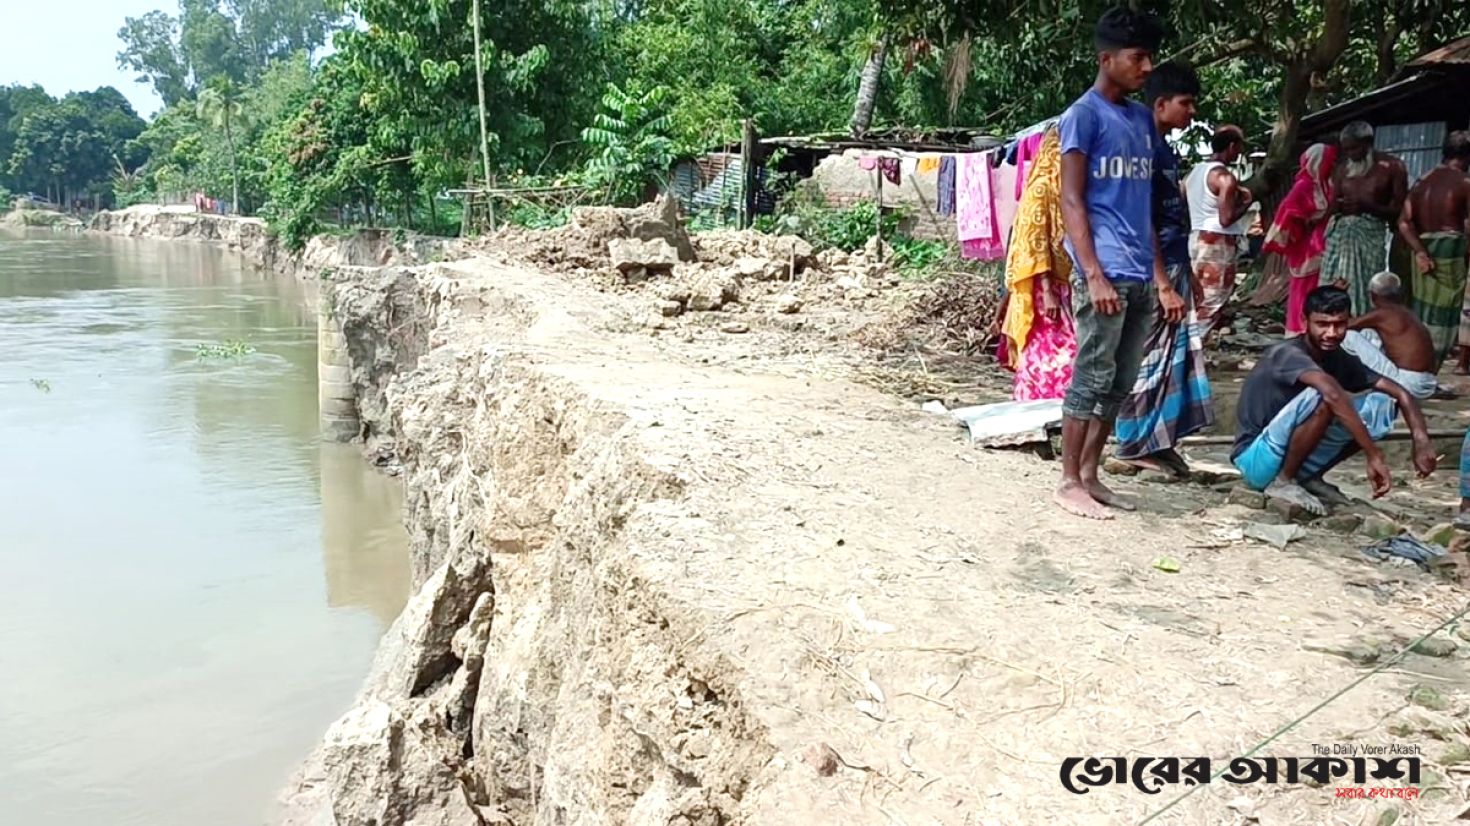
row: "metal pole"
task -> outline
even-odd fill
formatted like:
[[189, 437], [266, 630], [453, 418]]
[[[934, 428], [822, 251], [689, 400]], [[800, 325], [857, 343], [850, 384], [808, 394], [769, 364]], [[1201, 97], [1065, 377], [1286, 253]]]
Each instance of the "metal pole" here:
[[490, 184], [490, 163], [488, 151], [488, 137], [486, 107], [481, 50], [481, 27], [480, 0], [473, 0], [472, 8], [476, 73], [479, 108], [480, 146], [484, 186], [488, 189]]

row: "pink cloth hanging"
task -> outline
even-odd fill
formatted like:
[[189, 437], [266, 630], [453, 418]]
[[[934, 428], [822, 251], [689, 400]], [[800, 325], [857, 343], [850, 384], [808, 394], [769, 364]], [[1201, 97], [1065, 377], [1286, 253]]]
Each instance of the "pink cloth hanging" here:
[[871, 171], [878, 167], [879, 161], [877, 156], [865, 155], [858, 158], [858, 164], [861, 169]]
[[1021, 197], [1024, 189], [1025, 177], [1027, 170], [1038, 151], [1043, 137], [1043, 129], [1021, 140], [1018, 145], [1016, 157], [1016, 167], [1017, 171], [1014, 188], [1014, 197], [1018, 202]]
[[1004, 257], [1004, 246], [998, 231], [994, 194], [994, 173], [988, 153], [963, 153], [956, 157], [956, 219], [962, 257], [981, 260], [997, 260]]
[[961, 242], [988, 239], [994, 236], [990, 173], [987, 153], [963, 153], [957, 156], [956, 181], [956, 215], [958, 238]]
[[1003, 164], [992, 171], [992, 191], [994, 195], [994, 202], [996, 222], [996, 235], [1002, 245], [1008, 245], [1011, 231], [1020, 202], [1012, 194], [1018, 174], [1017, 168], [1009, 164]]

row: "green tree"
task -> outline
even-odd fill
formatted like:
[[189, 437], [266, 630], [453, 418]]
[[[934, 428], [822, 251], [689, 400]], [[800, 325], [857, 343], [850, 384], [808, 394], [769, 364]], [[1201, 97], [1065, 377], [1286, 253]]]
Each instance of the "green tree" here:
[[178, 21], [163, 11], [155, 10], [138, 17], [128, 17], [117, 34], [124, 44], [117, 56], [118, 67], [138, 73], [135, 80], [151, 84], [166, 106], [177, 104], [189, 93], [189, 72], [177, 47]]
[[197, 94], [208, 80], [221, 75], [241, 84], [258, 81], [276, 63], [302, 51], [310, 57], [343, 20], [341, 12], [325, 0], [180, 0], [177, 16], [159, 10], [126, 19], [118, 34], [123, 46], [117, 56], [119, 66], [137, 73], [138, 81], [150, 83], [168, 107]]
[[[1189, 60], [1200, 68], [1207, 98], [1202, 116], [1212, 120], [1235, 119], [1253, 133], [1269, 133], [1267, 157], [1258, 186], [1282, 183], [1294, 165], [1293, 151], [1302, 117], [1312, 110], [1367, 91], [1403, 57], [1470, 26], [1470, 5], [1436, 0], [1316, 0], [1292, 5], [1263, 0], [1223, 0], [1211, 3], [1164, 4], [1156, 1], [1134, 4], [1158, 11], [1171, 29], [1165, 55]], [[980, 87], [978, 111], [987, 112], [1006, 126], [1019, 126], [1059, 113], [1090, 81], [1096, 65], [1090, 46], [1091, 25], [1111, 0], [1036, 0], [1025, 5], [971, 0], [880, 0], [880, 17], [908, 43], [943, 54], [946, 79], [959, 98], [972, 86]], [[1363, 51], [1382, 58], [1362, 60]]]
[[609, 83], [601, 102], [601, 109], [593, 120], [593, 125], [583, 130], [581, 139], [597, 152], [588, 163], [589, 176], [595, 184], [606, 189], [611, 199], [620, 202], [636, 202], [650, 183], [663, 183], [673, 157], [673, 143], [668, 135], [669, 119], [663, 111], [670, 92], [666, 87], [656, 87], [640, 95], [632, 95]]
[[235, 130], [244, 115], [241, 90], [232, 80], [224, 76], [217, 76], [198, 94], [197, 113], [200, 119], [222, 130], [229, 152], [230, 171], [232, 186], [232, 208], [237, 211], [241, 210], [239, 179], [239, 164], [235, 141]]

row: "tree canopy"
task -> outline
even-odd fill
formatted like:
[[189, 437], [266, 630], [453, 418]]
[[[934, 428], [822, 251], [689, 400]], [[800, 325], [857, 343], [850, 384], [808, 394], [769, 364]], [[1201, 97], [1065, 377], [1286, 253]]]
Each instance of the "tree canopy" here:
[[199, 93], [214, 77], [223, 76], [237, 83], [258, 80], [273, 63], [303, 51], [309, 56], [326, 43], [327, 36], [343, 18], [326, 0], [180, 0], [177, 16], [158, 10], [126, 19], [118, 33], [122, 46], [117, 56], [119, 66], [136, 72], [139, 81], [151, 84], [167, 107]]
[[145, 158], [136, 140], [146, 126], [122, 94], [112, 87], [73, 93], [56, 100], [37, 85], [0, 87], [0, 189], [9, 192], [31, 192], [59, 201], [94, 196], [105, 200], [111, 197], [110, 177], [119, 165], [135, 169]]
[[[615, 197], [633, 198], [668, 156], [689, 155], [736, 141], [747, 117], [766, 135], [910, 127], [967, 126], [1002, 135], [1058, 113], [1090, 84], [1096, 67], [1090, 31], [1106, 0], [508, 0], [482, 4], [489, 163], [496, 179], [588, 183]], [[157, 197], [199, 190], [221, 198], [237, 189], [244, 209], [261, 212], [297, 239], [329, 220], [368, 220], [451, 230], [443, 192], [481, 179], [471, 0], [178, 0], [177, 7], [124, 20], [118, 62], [152, 85], [168, 105], [144, 130], [118, 140], [137, 124], [115, 101], [93, 101], [90, 131], [79, 126], [87, 100], [37, 116], [22, 138], [23, 115], [50, 99], [38, 90], [14, 87], [0, 97], [0, 157], [29, 186], [71, 187], [97, 174], [96, 165], [56, 163], [54, 152], [76, 152], [100, 134], [126, 170], [146, 162], [137, 191]], [[1314, 0], [1294, 5], [1256, 0], [1208, 0], [1194, 4], [1138, 0], [1164, 18], [1168, 34], [1162, 56], [1196, 64], [1205, 86], [1201, 120], [1236, 123], [1269, 152], [1266, 176], [1276, 181], [1290, 167], [1298, 125], [1308, 112], [1356, 96], [1391, 78], [1410, 57], [1470, 31], [1470, 5], [1452, 0]]]

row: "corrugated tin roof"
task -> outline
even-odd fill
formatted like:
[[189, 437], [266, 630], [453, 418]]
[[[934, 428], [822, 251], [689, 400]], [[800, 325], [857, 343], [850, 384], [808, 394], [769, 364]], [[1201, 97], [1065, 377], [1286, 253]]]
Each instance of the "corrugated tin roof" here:
[[1432, 72], [1411, 75], [1403, 79], [1372, 91], [1359, 97], [1313, 113], [1302, 119], [1301, 128], [1304, 135], [1311, 135], [1328, 128], [1335, 128], [1355, 119], [1373, 120], [1367, 114], [1377, 108], [1436, 89], [1443, 80]]
[[1425, 54], [1411, 61], [1408, 65], [1414, 67], [1450, 64], [1470, 64], [1470, 35], [1454, 41], [1440, 48]]

